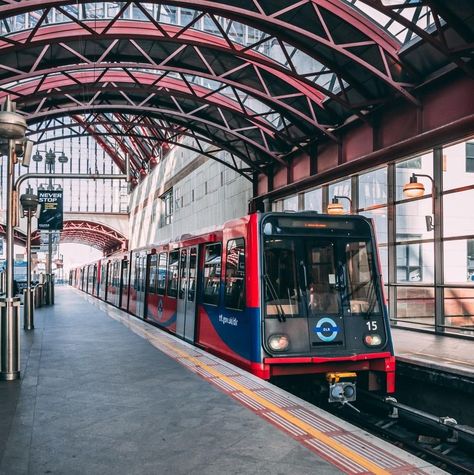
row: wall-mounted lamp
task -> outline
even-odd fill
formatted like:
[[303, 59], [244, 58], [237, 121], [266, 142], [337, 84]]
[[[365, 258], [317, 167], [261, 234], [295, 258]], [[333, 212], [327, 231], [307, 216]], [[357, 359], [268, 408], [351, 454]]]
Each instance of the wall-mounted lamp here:
[[352, 209], [352, 201], [349, 197], [345, 196], [334, 196], [331, 203], [327, 206], [327, 213], [331, 215], [337, 215], [350, 214], [350, 211], [347, 214], [343, 206], [339, 201], [341, 199], [345, 199], [349, 201], [350, 210]]
[[426, 227], [428, 232], [434, 229], [433, 219], [435, 214], [435, 207], [436, 189], [434, 181], [432, 177], [428, 175], [424, 174], [419, 174], [413, 173], [410, 179], [409, 183], [405, 184], [403, 188], [403, 194], [408, 198], [416, 198], [424, 196], [425, 192], [425, 188], [423, 184], [418, 182], [417, 177], [423, 177], [428, 179], [431, 181], [432, 189], [432, 216], [429, 215], [425, 216], [426, 222]]

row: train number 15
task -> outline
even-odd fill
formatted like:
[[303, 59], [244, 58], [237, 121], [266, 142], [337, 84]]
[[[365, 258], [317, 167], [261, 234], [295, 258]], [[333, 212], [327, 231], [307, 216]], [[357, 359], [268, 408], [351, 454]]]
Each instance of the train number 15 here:
[[375, 321], [367, 321], [366, 324], [370, 332], [371, 331], [376, 331], [378, 327], [377, 326], [377, 322]]

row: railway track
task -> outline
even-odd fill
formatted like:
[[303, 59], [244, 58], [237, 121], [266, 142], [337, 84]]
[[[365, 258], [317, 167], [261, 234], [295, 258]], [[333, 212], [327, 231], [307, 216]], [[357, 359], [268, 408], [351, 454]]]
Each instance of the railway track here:
[[458, 424], [456, 420], [445, 416], [439, 417], [398, 402], [393, 397], [382, 397], [359, 390], [358, 401], [355, 409], [347, 406], [329, 407], [330, 412], [368, 431], [394, 443], [398, 446], [426, 460], [452, 474], [474, 474], [474, 428]]
[[358, 397], [353, 406], [329, 404], [327, 400], [327, 394], [316, 392], [308, 389], [310, 385], [306, 379], [297, 384], [288, 379], [284, 378], [275, 382], [278, 386], [371, 433], [378, 436], [452, 474], [459, 475], [470, 474], [474, 475], [474, 427], [458, 424], [456, 420], [450, 417], [433, 415], [399, 402], [394, 397], [384, 397], [358, 389]]

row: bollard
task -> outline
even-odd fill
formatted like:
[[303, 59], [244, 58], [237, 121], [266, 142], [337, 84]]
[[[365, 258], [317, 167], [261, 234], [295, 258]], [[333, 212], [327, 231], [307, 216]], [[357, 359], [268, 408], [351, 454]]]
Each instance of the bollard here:
[[38, 292], [39, 303], [39, 307], [42, 307], [44, 304], [44, 284], [40, 284], [39, 283], [37, 292]]
[[24, 330], [34, 330], [34, 308], [35, 292], [34, 288], [25, 288], [24, 291]]
[[[1, 317], [0, 330], [1, 343], [0, 366], [0, 380], [6, 380], [8, 381], [18, 379], [20, 375], [19, 364], [19, 345], [12, 344], [19, 339], [19, 317], [20, 299], [14, 296], [9, 302], [7, 298], [0, 299], [0, 313]], [[9, 315], [7, 310], [7, 305], [11, 305], [12, 311]]]

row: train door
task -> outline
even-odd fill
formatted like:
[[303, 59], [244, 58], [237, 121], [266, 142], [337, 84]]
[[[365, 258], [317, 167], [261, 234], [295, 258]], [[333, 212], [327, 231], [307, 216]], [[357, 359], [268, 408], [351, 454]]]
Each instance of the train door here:
[[138, 258], [139, 264], [139, 272], [137, 292], [137, 305], [135, 315], [141, 317], [145, 317], [145, 304], [146, 282], [146, 276], [147, 258], [145, 254], [143, 254]]
[[157, 307], [157, 293], [156, 289], [157, 281], [157, 262], [158, 256], [155, 254], [150, 254], [147, 256], [146, 269], [145, 294], [144, 315], [145, 319], [149, 318], [153, 319], [154, 315], [154, 311]]
[[182, 249], [180, 253], [180, 274], [177, 301], [177, 310], [176, 333], [187, 341], [194, 342], [196, 305], [196, 289], [198, 253], [198, 248], [194, 246], [188, 248]]
[[95, 296], [99, 295], [98, 294], [97, 290], [98, 288], [98, 266], [96, 263], [93, 267], [93, 272], [92, 285], [91, 294]]
[[129, 264], [128, 260], [124, 259], [121, 262], [120, 286], [119, 307], [127, 311], [128, 306], [129, 280]]

